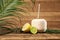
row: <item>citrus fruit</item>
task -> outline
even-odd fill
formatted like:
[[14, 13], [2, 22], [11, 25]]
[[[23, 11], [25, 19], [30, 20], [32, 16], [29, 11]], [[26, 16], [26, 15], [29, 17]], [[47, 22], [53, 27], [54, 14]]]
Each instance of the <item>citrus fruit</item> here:
[[37, 28], [36, 27], [32, 27], [31, 26], [30, 31], [32, 34], [36, 34], [37, 32]]
[[31, 25], [28, 23], [24, 24], [24, 26], [22, 27], [22, 31], [25, 32], [29, 32], [30, 30]]

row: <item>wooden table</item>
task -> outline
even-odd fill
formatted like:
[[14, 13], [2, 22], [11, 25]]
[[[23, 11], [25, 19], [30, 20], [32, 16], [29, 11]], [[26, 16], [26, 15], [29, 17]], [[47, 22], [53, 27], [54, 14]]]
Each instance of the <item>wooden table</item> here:
[[8, 34], [0, 36], [0, 40], [49, 40], [47, 39], [52, 40], [57, 40], [58, 39], [59, 40], [60, 38], [60, 34], [53, 34], [41, 33], [35, 34], [35, 35], [27, 33], [28, 34], [24, 33], [26, 34], [20, 33], [22, 34]]

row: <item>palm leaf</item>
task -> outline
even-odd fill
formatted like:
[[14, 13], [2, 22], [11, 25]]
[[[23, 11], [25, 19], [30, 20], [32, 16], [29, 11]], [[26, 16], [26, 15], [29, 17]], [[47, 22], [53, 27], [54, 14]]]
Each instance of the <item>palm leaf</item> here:
[[10, 15], [14, 15], [8, 12], [11, 12], [13, 9], [13, 11], [17, 9], [15, 8], [14, 8], [17, 4], [18, 0], [0, 0], [0, 17], [4, 17]]
[[0, 35], [7, 34], [13, 32], [13, 30], [2, 26], [0, 26], [1, 30], [0, 28]]
[[51, 30], [47, 29], [46, 32], [46, 33], [53, 34], [60, 34], [60, 30]]
[[[20, 6], [24, 4], [25, 3], [21, 0], [0, 0], [0, 23], [1, 25], [0, 26], [10, 25], [15, 25], [17, 28], [16, 24], [10, 22], [6, 22], [6, 20], [11, 20], [11, 19], [16, 21], [14, 22], [19, 22], [20, 24], [19, 19], [20, 21], [19, 17], [20, 18], [17, 14], [18, 13], [12, 13], [16, 11], [24, 12], [24, 10], [22, 9], [17, 10], [17, 7], [16, 6], [20, 5]], [[14, 16], [18, 17], [19, 20], [18, 20], [14, 18], [5, 18], [10, 16]], [[12, 27], [13, 26], [11, 26], [11, 27]], [[1, 31], [0, 30], [0, 32], [1, 32]]]

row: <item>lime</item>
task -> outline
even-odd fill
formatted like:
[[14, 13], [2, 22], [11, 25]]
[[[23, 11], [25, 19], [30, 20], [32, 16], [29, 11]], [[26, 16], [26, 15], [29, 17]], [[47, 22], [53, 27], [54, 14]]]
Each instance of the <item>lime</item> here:
[[31, 26], [30, 31], [32, 34], [36, 34], [37, 32], [37, 28], [36, 27], [32, 27]]

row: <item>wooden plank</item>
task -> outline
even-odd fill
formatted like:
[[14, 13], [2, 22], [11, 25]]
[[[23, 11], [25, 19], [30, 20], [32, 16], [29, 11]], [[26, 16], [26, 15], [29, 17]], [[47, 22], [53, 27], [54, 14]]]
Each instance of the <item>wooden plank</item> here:
[[60, 30], [60, 26], [58, 25], [60, 25], [60, 21], [48, 21], [48, 27], [47, 25], [48, 29], [55, 30]]
[[1, 40], [44, 40], [53, 39], [57, 39], [55, 40], [60, 39], [60, 34], [52, 34], [40, 33], [34, 35], [32, 34], [27, 33], [25, 34], [21, 33], [23, 34], [9, 34], [2, 36], [0, 36]]
[[[60, 0], [35, 0], [38, 1], [60, 1]], [[31, 0], [23, 0], [29, 2]]]
[[[39, 2], [41, 5], [41, 11], [44, 12], [60, 12], [60, 0], [38, 0], [40, 1], [36, 0], [35, 4], [33, 8], [34, 12], [37, 12]], [[29, 5], [29, 7], [31, 6], [32, 7], [33, 6], [31, 1], [27, 2]], [[29, 10], [29, 8], [28, 9], [31, 13], [31, 7]]]
[[[60, 21], [60, 12], [41, 12], [40, 15], [40, 19], [46, 19], [48, 21]], [[37, 17], [37, 12], [30, 12], [30, 14], [26, 15], [21, 17], [21, 20], [30, 20], [38, 18]], [[29, 16], [28, 17], [28, 15], [29, 15]]]
[[41, 11], [44, 12], [59, 12], [60, 10], [60, 1], [42, 1], [38, 2], [36, 2], [35, 5], [34, 11], [37, 11], [38, 7], [38, 6], [39, 2], [41, 4]]

